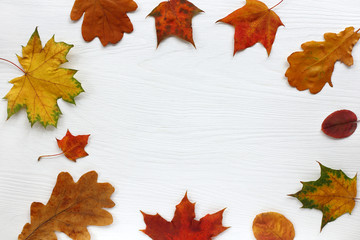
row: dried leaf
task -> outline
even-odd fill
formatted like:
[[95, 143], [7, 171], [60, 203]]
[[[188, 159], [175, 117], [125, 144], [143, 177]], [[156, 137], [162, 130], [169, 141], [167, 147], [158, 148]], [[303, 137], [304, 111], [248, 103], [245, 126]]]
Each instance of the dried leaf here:
[[108, 183], [97, 183], [98, 174], [94, 171], [84, 174], [76, 184], [70, 174], [64, 172], [60, 173], [50, 199], [46, 205], [36, 202], [32, 203], [31, 208], [31, 223], [27, 223], [24, 227], [22, 232], [17, 239], [22, 240], [56, 240], [55, 231], [63, 232], [72, 239], [81, 240], [90, 240], [90, 235], [87, 229], [88, 225], [102, 226], [109, 225], [113, 222], [111, 214], [102, 208], [111, 208], [116, 206], [110, 198], [114, 190], [113, 186]]
[[275, 7], [275, 6], [270, 9], [262, 2], [257, 0], [246, 0], [246, 5], [243, 7], [235, 11], [226, 17], [217, 21], [232, 25], [235, 27], [234, 44], [234, 54], [239, 51], [251, 47], [259, 41], [266, 49], [269, 56], [275, 39], [276, 34], [278, 27], [283, 25], [278, 15], [274, 11], [270, 10]]
[[269, 212], [265, 213], [262, 213], [256, 216], [253, 222], [253, 231], [254, 235], [257, 240], [293, 240], [295, 236], [295, 231], [293, 225], [286, 217], [281, 214], [274, 212]]
[[304, 208], [317, 209], [322, 211], [323, 215], [321, 229], [328, 223], [335, 220], [342, 215], [346, 213], [351, 213], [355, 205], [355, 200], [357, 193], [357, 176], [351, 179], [345, 175], [344, 171], [338, 170], [334, 170], [326, 167], [319, 163], [321, 168], [321, 175], [319, 179], [315, 181], [306, 182], [302, 182], [303, 186], [302, 190], [289, 196], [295, 197], [302, 202]]
[[63, 154], [70, 160], [76, 162], [77, 159], [83, 157], [88, 156], [88, 154], [84, 149], [88, 143], [88, 139], [90, 135], [81, 135], [73, 136], [68, 129], [67, 132], [63, 139], [59, 140], [57, 138], [57, 142], [59, 147], [62, 151], [61, 153], [52, 155], [44, 155], [39, 157], [38, 160], [39, 162], [41, 158], [48, 157], [58, 156]]
[[91, 1], [87, 0], [75, 0], [71, 13], [71, 20], [79, 20], [85, 12], [82, 28], [82, 34], [85, 41], [92, 41], [95, 37], [99, 38], [103, 46], [105, 46], [109, 43], [115, 44], [121, 40], [124, 33], [131, 33], [133, 30], [133, 26], [127, 15], [128, 12], [136, 11], [138, 5], [132, 0], [95, 0]]
[[340, 61], [348, 66], [353, 65], [353, 58], [351, 54], [353, 46], [357, 43], [360, 37], [360, 33], [354, 32], [354, 27], [349, 27], [338, 34], [332, 33], [328, 33], [324, 34], [325, 41], [321, 42], [312, 41], [301, 44], [302, 52], [295, 52], [288, 57], [288, 61], [290, 65], [285, 75], [288, 79], [289, 84], [301, 91], [308, 89], [311, 93], [315, 94], [321, 91], [325, 84], [328, 83], [332, 87], [331, 77], [334, 69], [334, 64], [338, 61]]
[[149, 215], [142, 212], [146, 225], [146, 229], [142, 231], [154, 240], [188, 240], [192, 239], [201, 240], [209, 240], [227, 229], [227, 227], [222, 226], [222, 214], [225, 209], [213, 214], [209, 214], [202, 218], [199, 221], [195, 220], [195, 204], [190, 202], [185, 193], [185, 196], [180, 203], [176, 207], [175, 214], [171, 222], [169, 222], [162, 218], [159, 214], [153, 215]]
[[325, 134], [334, 138], [345, 138], [351, 136], [355, 131], [357, 127], [357, 116], [352, 111], [348, 110], [340, 110], [331, 114], [326, 118], [322, 124], [322, 130]]
[[76, 162], [76, 159], [88, 156], [88, 154], [84, 149], [88, 142], [88, 139], [90, 135], [81, 135], [73, 136], [68, 129], [65, 137], [64, 137], [60, 140], [57, 139], [58, 147], [62, 150], [64, 154], [68, 159], [73, 161]]
[[165, 2], [161, 2], [149, 15], [155, 18], [155, 23], [157, 35], [157, 45], [166, 38], [173, 35], [191, 43], [195, 48], [195, 44], [193, 39], [192, 22], [192, 18], [199, 13], [203, 11], [198, 8], [190, 2], [186, 0], [170, 0]]
[[49, 40], [43, 49], [40, 39], [37, 29], [36, 29], [25, 48], [24, 46], [22, 50], [23, 57], [18, 56], [18, 60], [24, 69], [25, 75], [14, 79], [9, 82], [15, 85], [5, 97], [8, 101], [8, 119], [22, 108], [26, 107], [28, 118], [32, 125], [39, 121], [44, 127], [51, 125], [56, 127], [59, 116], [61, 112], [57, 104], [57, 99], [61, 98], [65, 101], [75, 104], [74, 98], [84, 91], [78, 81], [73, 77], [77, 70], [59, 68], [59, 65], [67, 62], [66, 55], [73, 46], [62, 42], [55, 42], [54, 37]]

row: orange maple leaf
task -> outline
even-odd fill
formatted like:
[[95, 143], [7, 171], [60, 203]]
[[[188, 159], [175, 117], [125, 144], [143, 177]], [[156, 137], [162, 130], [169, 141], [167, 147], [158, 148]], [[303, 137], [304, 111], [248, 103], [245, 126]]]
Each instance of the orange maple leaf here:
[[192, 22], [192, 18], [199, 13], [203, 11], [198, 8], [190, 2], [186, 0], [171, 0], [164, 2], [162, 2], [147, 16], [151, 16], [155, 18], [155, 23], [157, 35], [157, 45], [159, 46], [160, 42], [171, 35], [176, 36], [182, 39], [191, 43], [195, 48], [195, 44], [193, 39]]
[[56, 138], [59, 147], [62, 151], [61, 153], [53, 155], [45, 155], [38, 157], [38, 162], [41, 158], [45, 157], [49, 157], [56, 156], [64, 154], [68, 159], [74, 161], [75, 163], [77, 159], [83, 157], [88, 156], [88, 154], [84, 149], [85, 147], [88, 143], [88, 139], [90, 135], [81, 135], [73, 136], [68, 129], [66, 134], [61, 140], [57, 139]]
[[276, 33], [279, 26], [284, 26], [279, 17], [275, 12], [271, 10], [282, 2], [282, 1], [273, 7], [269, 9], [263, 2], [256, 0], [247, 0], [245, 6], [237, 10], [230, 14], [226, 17], [217, 21], [229, 24], [235, 26], [234, 45], [234, 54], [239, 51], [251, 47], [259, 41], [266, 49], [269, 56], [275, 39]]
[[253, 231], [254, 235], [257, 240], [293, 240], [295, 236], [295, 232], [293, 224], [283, 215], [275, 212], [265, 212], [267, 213], [262, 213], [256, 216], [253, 222]]
[[146, 225], [146, 229], [141, 231], [148, 235], [148, 236], [154, 240], [187, 240], [191, 239], [202, 240], [209, 240], [229, 228], [222, 226], [222, 215], [225, 209], [213, 214], [209, 214], [202, 218], [199, 221], [195, 220], [195, 203], [191, 203], [188, 199], [186, 193], [181, 202], [176, 207], [175, 214], [171, 222], [169, 222], [162, 218], [159, 214], [153, 215], [149, 215], [142, 212]]
[[301, 91], [308, 89], [313, 94], [320, 92], [327, 82], [331, 87], [333, 86], [331, 78], [334, 68], [334, 64], [338, 61], [340, 61], [348, 66], [353, 65], [353, 58], [351, 54], [353, 46], [357, 43], [360, 38], [359, 30], [355, 31], [353, 27], [349, 27], [337, 34], [333, 33], [325, 33], [324, 36], [325, 41], [320, 42], [312, 41], [304, 43], [300, 46], [304, 51], [292, 53], [288, 58], [290, 66], [287, 70], [285, 75], [288, 79], [289, 84]]
[[83, 240], [90, 240], [90, 235], [87, 229], [87, 225], [103, 226], [110, 225], [113, 221], [112, 215], [102, 208], [111, 208], [115, 206], [114, 202], [110, 198], [115, 189], [110, 183], [97, 183], [98, 174], [93, 171], [85, 174], [75, 183], [69, 173], [63, 172], [58, 175], [57, 181], [47, 205], [37, 202], [32, 203], [31, 208], [31, 223], [27, 223], [18, 237], [19, 240], [56, 240], [55, 231], [62, 232], [72, 239]]
[[127, 15], [128, 12], [135, 11], [137, 8], [137, 4], [132, 0], [91, 0], [93, 1], [85, 0], [75, 0], [71, 13], [71, 20], [79, 20], [85, 12], [82, 28], [82, 34], [85, 41], [91, 41], [98, 36], [103, 46], [105, 46], [109, 43], [115, 44], [121, 40], [124, 33], [131, 33], [133, 30], [133, 26]]

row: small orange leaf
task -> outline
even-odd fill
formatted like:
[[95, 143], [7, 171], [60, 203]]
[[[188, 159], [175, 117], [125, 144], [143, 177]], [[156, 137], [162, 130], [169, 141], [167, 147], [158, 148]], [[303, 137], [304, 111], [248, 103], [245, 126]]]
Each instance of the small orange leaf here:
[[287, 70], [285, 75], [288, 79], [289, 84], [301, 91], [308, 89], [313, 94], [320, 92], [327, 82], [331, 87], [333, 86], [331, 78], [334, 68], [334, 64], [338, 61], [340, 61], [348, 66], [353, 65], [353, 58], [351, 54], [353, 46], [357, 43], [360, 37], [360, 33], [354, 32], [354, 27], [349, 27], [338, 34], [332, 33], [328, 33], [324, 34], [325, 41], [320, 42], [312, 41], [301, 44], [302, 52], [296, 52], [291, 54], [288, 59], [290, 66]]
[[63, 154], [70, 160], [76, 162], [77, 159], [83, 157], [88, 156], [88, 154], [84, 149], [88, 142], [88, 139], [90, 135], [81, 135], [73, 136], [68, 129], [66, 134], [61, 140], [57, 139], [56, 138], [59, 147], [63, 152], [59, 154], [51, 155], [45, 155], [38, 157], [38, 162], [41, 158], [45, 157], [49, 157], [56, 156]]
[[201, 240], [209, 240], [229, 228], [222, 226], [222, 215], [225, 209], [213, 214], [209, 214], [202, 218], [199, 221], [195, 220], [195, 204], [190, 202], [186, 193], [181, 202], [176, 207], [175, 214], [171, 222], [169, 222], [162, 218], [159, 214], [153, 215], [149, 215], [142, 212], [146, 225], [146, 229], [142, 231], [154, 240], [188, 240], [192, 239]]
[[90, 235], [87, 229], [87, 225], [104, 226], [112, 224], [113, 220], [112, 215], [102, 208], [111, 208], [115, 206], [114, 202], [110, 198], [115, 189], [110, 183], [97, 183], [98, 174], [93, 171], [85, 174], [75, 183], [69, 173], [63, 172], [58, 175], [57, 181], [47, 205], [37, 202], [32, 203], [31, 208], [31, 223], [27, 223], [18, 237], [19, 240], [57, 240], [55, 232], [63, 232], [72, 239], [83, 240], [90, 240]]
[[275, 39], [276, 34], [278, 27], [283, 25], [278, 15], [274, 11], [270, 10], [275, 7], [275, 6], [270, 9], [262, 2], [257, 0], [247, 0], [245, 6], [237, 10], [230, 14], [226, 17], [217, 21], [229, 24], [235, 26], [234, 47], [234, 54], [239, 51], [251, 47], [259, 41], [266, 49], [269, 56]]
[[195, 48], [195, 44], [193, 39], [192, 22], [192, 18], [199, 13], [203, 11], [198, 8], [190, 2], [186, 0], [170, 0], [165, 2], [160, 3], [149, 15], [155, 18], [155, 23], [157, 35], [157, 45], [159, 45], [161, 41], [168, 37], [172, 35], [180, 38], [191, 43]]
[[257, 240], [293, 240], [295, 236], [295, 231], [293, 225], [286, 217], [281, 214], [274, 212], [268, 212], [266, 213], [262, 213], [256, 216], [253, 222], [253, 231], [254, 235]]
[[82, 34], [85, 41], [91, 41], [98, 36], [103, 46], [105, 46], [109, 43], [115, 44], [121, 40], [124, 33], [131, 33], [133, 30], [133, 26], [127, 15], [128, 12], [136, 11], [138, 5], [132, 0], [91, 0], [93, 1], [85, 0], [75, 0], [71, 13], [71, 20], [79, 20], [85, 12], [82, 28]]

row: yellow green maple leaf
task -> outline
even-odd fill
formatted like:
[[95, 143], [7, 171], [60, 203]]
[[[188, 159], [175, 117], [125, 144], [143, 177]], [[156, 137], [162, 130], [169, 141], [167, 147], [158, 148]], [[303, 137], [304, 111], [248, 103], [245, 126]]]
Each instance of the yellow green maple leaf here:
[[63, 68], [59, 68], [60, 65], [67, 62], [66, 55], [73, 46], [62, 42], [55, 42], [54, 35], [47, 43], [43, 49], [38, 32], [36, 28], [26, 46], [22, 48], [22, 57], [17, 56], [20, 63], [24, 70], [24, 75], [9, 81], [14, 85], [4, 98], [8, 100], [8, 105], [7, 109], [8, 115], [8, 119], [22, 108], [26, 108], [28, 118], [32, 125], [39, 121], [45, 127], [49, 125], [56, 126], [61, 112], [56, 100], [60, 98], [67, 102], [75, 104], [74, 98], [84, 91], [79, 82], [73, 77], [77, 70]]
[[319, 163], [321, 168], [321, 175], [319, 179], [315, 181], [302, 182], [303, 186], [302, 190], [294, 194], [290, 194], [290, 196], [295, 197], [303, 204], [303, 208], [317, 209], [323, 212], [321, 230], [326, 224], [335, 220], [342, 215], [346, 213], [350, 214], [355, 206], [355, 202], [357, 193], [357, 176], [350, 178], [341, 170], [336, 170], [326, 167]]

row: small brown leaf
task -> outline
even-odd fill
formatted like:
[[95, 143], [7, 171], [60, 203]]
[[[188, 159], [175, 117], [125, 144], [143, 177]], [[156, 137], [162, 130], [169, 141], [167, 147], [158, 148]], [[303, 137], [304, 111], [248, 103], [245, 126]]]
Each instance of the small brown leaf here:
[[281, 214], [274, 212], [269, 212], [265, 213], [262, 213], [256, 216], [253, 223], [253, 231], [254, 235], [257, 240], [293, 240], [295, 236], [295, 231], [293, 225], [286, 217]]

